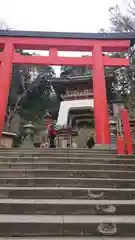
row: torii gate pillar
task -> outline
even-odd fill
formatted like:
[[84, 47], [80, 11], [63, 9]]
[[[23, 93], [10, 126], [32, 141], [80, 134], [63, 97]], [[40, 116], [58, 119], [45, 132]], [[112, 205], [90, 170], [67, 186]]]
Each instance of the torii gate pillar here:
[[2, 55], [2, 61], [0, 67], [0, 138], [4, 127], [4, 121], [5, 119], [7, 106], [9, 93], [11, 81], [12, 71], [12, 59], [14, 48], [12, 42], [8, 41], [7, 41], [4, 47], [4, 51]]
[[110, 134], [109, 123], [108, 108], [106, 92], [105, 78], [104, 75], [104, 67], [102, 53], [102, 49], [100, 45], [96, 46], [95, 46], [93, 50], [93, 82], [94, 102], [94, 113], [95, 119], [96, 139], [96, 144], [110, 144]]

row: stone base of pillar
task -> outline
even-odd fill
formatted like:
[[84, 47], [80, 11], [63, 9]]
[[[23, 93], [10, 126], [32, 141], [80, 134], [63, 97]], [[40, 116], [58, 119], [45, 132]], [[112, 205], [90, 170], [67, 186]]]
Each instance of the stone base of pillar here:
[[35, 148], [35, 147], [30, 135], [28, 135], [23, 141], [21, 145], [20, 144], [20, 149], [31, 149]]
[[112, 148], [111, 144], [95, 144], [93, 148], [93, 149], [97, 149], [108, 150], [112, 150]]
[[7, 132], [2, 132], [2, 135], [0, 139], [0, 148], [12, 148], [14, 138], [17, 136], [15, 133]]

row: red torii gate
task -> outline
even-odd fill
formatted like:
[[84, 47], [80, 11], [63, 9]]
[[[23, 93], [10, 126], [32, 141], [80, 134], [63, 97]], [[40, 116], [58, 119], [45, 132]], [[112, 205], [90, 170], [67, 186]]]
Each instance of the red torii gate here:
[[[11, 81], [12, 68], [12, 64], [28, 64], [51, 65], [59, 65], [82, 66], [86, 65], [92, 67], [93, 71], [93, 81], [94, 103], [94, 112], [96, 135], [96, 144], [110, 144], [110, 132], [109, 128], [108, 107], [107, 102], [105, 81], [104, 72], [104, 66], [127, 66], [129, 62], [128, 58], [110, 58], [106, 56], [103, 56], [102, 52], [127, 52], [130, 45], [130, 41], [126, 39], [127, 40], [121, 40], [124, 38], [117, 34], [110, 34], [109, 37], [103, 33], [99, 34], [59, 33], [40, 32], [2, 31], [0, 34], [0, 48], [3, 48], [3, 52], [0, 53], [0, 122], [0, 136], [3, 129], [9, 92]], [[25, 56], [15, 53], [15, 49], [49, 50], [49, 56]], [[92, 57], [62, 57], [58, 56], [58, 51], [83, 51], [92, 52]], [[113, 38], [115, 40], [110, 40]]]

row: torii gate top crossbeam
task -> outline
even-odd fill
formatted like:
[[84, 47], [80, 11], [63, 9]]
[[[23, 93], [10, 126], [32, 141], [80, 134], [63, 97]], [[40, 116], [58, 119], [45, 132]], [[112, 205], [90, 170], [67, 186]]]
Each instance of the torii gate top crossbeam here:
[[102, 45], [102, 48], [103, 52], [108, 52], [127, 51], [127, 41], [128, 43], [128, 47], [134, 44], [135, 40], [135, 34], [133, 33], [81, 33], [49, 32], [43, 32], [21, 31], [6, 31], [2, 30], [1, 32], [0, 30], [0, 43], [1, 47], [3, 43], [6, 39], [11, 40], [16, 48], [20, 48], [38, 50], [47, 50], [51, 48], [57, 47], [58, 50], [63, 51], [92, 51], [93, 47], [93, 45], [95, 45], [95, 41], [97, 42], [96, 43]]
[[50, 32], [32, 31], [15, 31], [13, 30], [9, 31], [5, 30], [1, 30], [0, 33], [0, 37], [4, 36], [5, 37], [17, 37], [40, 38], [44, 38], [63, 39], [73, 39], [92, 40], [130, 40], [130, 44], [132, 45], [135, 44], [135, 33], [132, 32], [128, 33], [86, 33], [62, 32]]
[[[6, 44], [12, 45], [14, 49], [20, 48], [18, 49], [45, 50], [49, 50], [49, 57], [35, 56], [23, 56], [14, 52], [12, 58], [12, 63], [17, 64], [26, 64], [61, 65], [73, 65], [80, 66], [87, 65], [92, 66], [93, 62], [92, 57], [73, 58], [69, 57], [58, 57], [58, 51], [84, 51], [91, 52], [95, 48], [100, 48], [102, 52], [127, 52], [129, 47], [131, 43], [127, 34], [118, 34], [110, 33], [112, 34], [96, 33], [73, 33], [41, 32], [19, 31], [0, 31], [0, 47], [4, 48]], [[129, 62], [128, 59], [109, 59], [106, 55], [103, 58], [103, 66], [127, 66]], [[2, 62], [5, 55], [5, 51], [0, 53], [0, 62]]]

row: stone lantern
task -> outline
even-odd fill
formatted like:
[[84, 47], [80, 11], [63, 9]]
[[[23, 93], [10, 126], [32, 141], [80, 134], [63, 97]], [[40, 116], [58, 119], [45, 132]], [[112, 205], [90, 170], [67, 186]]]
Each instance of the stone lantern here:
[[122, 98], [118, 98], [114, 100], [113, 101], [112, 105], [113, 103], [113, 114], [115, 118], [116, 122], [117, 133], [120, 135], [122, 135], [121, 116], [120, 117], [121, 112], [124, 108], [124, 105], [121, 99]]
[[28, 122], [28, 124], [25, 124], [24, 127], [25, 133], [31, 137], [32, 137], [34, 133], [35, 127], [32, 123], [33, 122]]
[[112, 104], [113, 106], [113, 115], [116, 117], [120, 116], [120, 113], [123, 108], [124, 110], [124, 105], [121, 99], [120, 98], [118, 99], [113, 100]]
[[24, 130], [27, 136], [26, 137], [23, 141], [22, 145], [19, 147], [26, 149], [34, 148], [33, 139], [32, 138], [34, 134], [35, 128], [35, 126], [31, 123], [33, 122], [29, 122], [29, 123], [24, 125]]
[[116, 93], [114, 91], [113, 96], [112, 105], [113, 113], [113, 117], [111, 121], [110, 120], [111, 134], [111, 147], [112, 149], [116, 149], [116, 135], [122, 136], [123, 132], [122, 134], [122, 126], [121, 117], [120, 113], [121, 115], [121, 110], [124, 109], [124, 105], [122, 100], [120, 96]]

